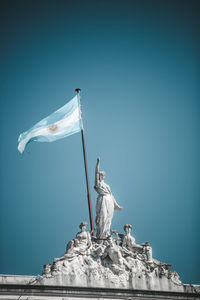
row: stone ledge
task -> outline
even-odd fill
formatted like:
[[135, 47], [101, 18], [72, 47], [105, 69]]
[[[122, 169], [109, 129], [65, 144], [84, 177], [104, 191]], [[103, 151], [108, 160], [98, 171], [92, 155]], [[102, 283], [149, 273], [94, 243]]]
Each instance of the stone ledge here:
[[160, 291], [138, 290], [121, 289], [103, 288], [72, 287], [56, 286], [27, 285], [11, 284], [0, 284], [0, 299], [17, 299], [23, 297], [29, 297], [26, 299], [47, 299], [47, 298], [67, 300], [68, 299], [89, 299], [124, 299], [128, 300], [141, 299], [145, 300], [148, 299], [177, 299], [181, 300], [188, 299], [200, 299], [199, 286], [196, 286], [196, 289], [189, 291], [189, 285], [186, 285], [185, 292], [168, 292]]

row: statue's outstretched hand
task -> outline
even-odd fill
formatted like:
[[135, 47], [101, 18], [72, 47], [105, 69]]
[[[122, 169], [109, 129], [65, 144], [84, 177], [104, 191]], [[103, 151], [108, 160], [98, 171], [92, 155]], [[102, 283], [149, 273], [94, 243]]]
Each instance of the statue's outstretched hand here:
[[97, 160], [97, 164], [101, 163], [100, 162], [100, 157], [98, 157]]
[[118, 210], [122, 210], [124, 208], [120, 206], [118, 206], [114, 209]]

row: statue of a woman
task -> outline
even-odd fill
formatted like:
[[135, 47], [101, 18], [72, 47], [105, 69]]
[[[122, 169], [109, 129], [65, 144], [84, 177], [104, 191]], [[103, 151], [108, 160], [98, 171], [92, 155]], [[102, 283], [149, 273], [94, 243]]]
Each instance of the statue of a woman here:
[[82, 230], [76, 234], [76, 238], [71, 241], [67, 244], [67, 247], [65, 257], [67, 257], [67, 255], [76, 254], [78, 255], [81, 254], [83, 255], [87, 253], [88, 250], [91, 246], [91, 239], [90, 232], [87, 232], [86, 229], [87, 225], [88, 226], [87, 222], [82, 222], [79, 226], [79, 228]]
[[80, 255], [85, 255], [89, 254], [90, 249], [92, 244], [91, 242], [91, 238], [90, 234], [91, 233], [86, 231], [86, 227], [89, 225], [85, 222], [82, 222], [79, 227], [81, 230], [81, 231], [77, 233], [75, 239], [71, 240], [67, 245], [66, 251], [64, 255], [63, 256], [58, 258], [54, 258], [54, 263], [57, 263], [58, 261], [67, 260], [71, 260], [76, 257]]
[[107, 238], [110, 234], [110, 228], [113, 215], [114, 211], [114, 209], [119, 210], [123, 208], [119, 206], [111, 192], [109, 185], [107, 185], [104, 181], [105, 176], [105, 172], [99, 171], [100, 158], [98, 158], [97, 161], [95, 172], [95, 184], [94, 188], [98, 194], [98, 196], [96, 206], [96, 221], [95, 219], [96, 225], [96, 235], [97, 239], [103, 239]]

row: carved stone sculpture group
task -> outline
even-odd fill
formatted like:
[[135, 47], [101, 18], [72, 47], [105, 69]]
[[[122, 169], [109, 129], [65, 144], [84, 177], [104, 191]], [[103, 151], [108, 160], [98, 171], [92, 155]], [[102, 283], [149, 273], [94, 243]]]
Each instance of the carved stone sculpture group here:
[[67, 245], [64, 255], [58, 258], [54, 258], [53, 263], [44, 265], [43, 275], [40, 279], [40, 284], [57, 284], [81, 286], [91, 286], [129, 288], [144, 289], [162, 289], [180, 291], [182, 288], [182, 284], [177, 273], [169, 269], [171, 265], [159, 261], [152, 257], [152, 249], [148, 242], [141, 244], [137, 244], [131, 233], [132, 229], [132, 224], [125, 224], [123, 228], [125, 233], [119, 233], [115, 230], [110, 230], [114, 209], [122, 210], [112, 194], [109, 186], [104, 182], [105, 174], [99, 170], [100, 159], [97, 159], [95, 174], [95, 189], [98, 194], [96, 206], [96, 236], [92, 233], [86, 230], [88, 224], [85, 222], [80, 223], [80, 230], [76, 235]]
[[103, 286], [129, 288], [138, 288], [138, 283], [142, 288], [147, 278], [150, 283], [154, 285], [159, 283], [164, 278], [178, 289], [182, 285], [177, 273], [169, 269], [170, 265], [152, 258], [152, 249], [147, 242], [140, 245], [136, 244], [135, 240], [131, 233], [132, 226], [129, 223], [124, 225], [125, 234], [120, 234], [116, 231], [111, 231], [111, 235], [104, 239], [99, 240], [95, 237], [92, 237], [89, 231], [86, 231], [87, 223], [83, 221], [79, 226], [81, 231], [77, 233], [76, 237], [67, 244], [66, 251], [63, 256], [54, 259], [53, 264], [44, 264], [43, 282], [52, 284], [51, 279], [59, 285], [61, 280], [63, 284], [94, 286]]

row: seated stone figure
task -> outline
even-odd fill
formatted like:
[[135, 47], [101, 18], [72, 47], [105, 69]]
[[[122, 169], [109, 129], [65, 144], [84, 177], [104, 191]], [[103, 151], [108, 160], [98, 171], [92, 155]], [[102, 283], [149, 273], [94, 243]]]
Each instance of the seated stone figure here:
[[75, 239], [74, 239], [67, 244], [66, 254], [77, 252], [79, 253], [77, 254], [85, 254], [85, 251], [89, 249], [91, 245], [91, 237], [90, 233], [86, 231], [86, 229], [88, 225], [86, 222], [82, 222], [79, 226], [81, 230], [81, 232], [78, 232]]
[[132, 236], [131, 235], [132, 225], [130, 224], [125, 224], [124, 227], [125, 234], [122, 239], [122, 246], [125, 250], [126, 249], [131, 252], [135, 252], [140, 254], [144, 253], [145, 254], [147, 259], [146, 260], [151, 263], [153, 261], [152, 258], [152, 248], [150, 247], [148, 242], [141, 244], [143, 245], [136, 244], [135, 238]]
[[132, 251], [137, 251], [141, 253], [143, 252], [143, 247], [140, 245], [136, 244], [135, 238], [132, 236], [131, 235], [132, 225], [128, 224], [125, 224], [124, 227], [125, 235], [123, 237], [122, 243], [122, 247], [124, 247], [129, 250]]
[[89, 225], [86, 222], [82, 222], [79, 227], [80, 227], [81, 231], [77, 233], [76, 237], [67, 244], [66, 251], [65, 253], [62, 257], [58, 258], [54, 258], [54, 262], [57, 262], [63, 260], [70, 260], [79, 255], [84, 255], [89, 254], [89, 250], [91, 246], [91, 237], [90, 233], [86, 231], [86, 227]]

